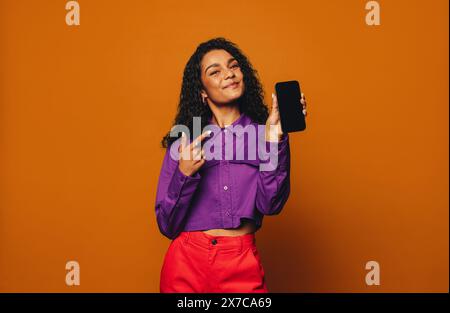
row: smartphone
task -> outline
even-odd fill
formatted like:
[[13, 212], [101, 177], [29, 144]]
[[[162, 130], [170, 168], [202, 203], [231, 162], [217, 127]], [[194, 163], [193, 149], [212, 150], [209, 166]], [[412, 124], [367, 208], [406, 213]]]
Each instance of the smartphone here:
[[291, 80], [293, 81], [277, 82], [275, 85], [275, 90], [279, 109], [281, 126], [283, 133], [302, 131], [306, 129], [305, 117], [303, 114], [303, 107], [300, 101], [301, 99], [301, 94], [299, 82], [295, 80]]

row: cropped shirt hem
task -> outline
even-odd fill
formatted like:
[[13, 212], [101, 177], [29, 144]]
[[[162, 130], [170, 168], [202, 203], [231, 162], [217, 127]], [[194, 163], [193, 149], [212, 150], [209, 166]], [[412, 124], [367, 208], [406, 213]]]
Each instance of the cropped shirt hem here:
[[[194, 223], [186, 224], [183, 229], [182, 231], [197, 231], [201, 230], [220, 229], [225, 229], [224, 225], [219, 224], [215, 225], [211, 225], [210, 221], [208, 222], [207, 220], [207, 223], [200, 223], [196, 224]], [[242, 219], [248, 219], [254, 222], [254, 223], [256, 227], [256, 231], [260, 229], [262, 225], [262, 220], [258, 220], [254, 218], [256, 217], [250, 216], [235, 216], [231, 224], [233, 226], [229, 227], [226, 227], [226, 229], [235, 229], [242, 225]]]

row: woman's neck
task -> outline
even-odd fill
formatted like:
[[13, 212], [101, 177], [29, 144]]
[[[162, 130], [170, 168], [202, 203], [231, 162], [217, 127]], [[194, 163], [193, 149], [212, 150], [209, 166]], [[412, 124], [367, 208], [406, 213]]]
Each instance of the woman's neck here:
[[221, 128], [223, 128], [230, 125], [234, 122], [240, 117], [241, 113], [238, 106], [224, 106], [220, 107], [211, 107], [212, 115], [212, 122], [217, 125]]

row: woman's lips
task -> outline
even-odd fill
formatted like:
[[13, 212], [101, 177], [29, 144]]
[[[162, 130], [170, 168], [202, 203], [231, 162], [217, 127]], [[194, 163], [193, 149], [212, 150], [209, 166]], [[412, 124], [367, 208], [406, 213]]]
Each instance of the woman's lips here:
[[232, 89], [236, 88], [239, 84], [239, 82], [236, 82], [232, 84], [227, 86], [226, 88], [225, 86], [225, 90], [227, 88], [232, 88]]

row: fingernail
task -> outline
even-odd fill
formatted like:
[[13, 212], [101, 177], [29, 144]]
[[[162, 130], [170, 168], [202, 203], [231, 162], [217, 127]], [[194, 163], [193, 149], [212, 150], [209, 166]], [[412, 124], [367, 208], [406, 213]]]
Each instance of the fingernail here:
[[182, 137], [184, 138], [185, 137], [185, 133], [183, 131], [182, 133]]
[[210, 135], [212, 131], [211, 130], [207, 130], [206, 133], [207, 137], [208, 136]]
[[272, 98], [276, 97], [275, 96], [273, 92], [272, 94]]

